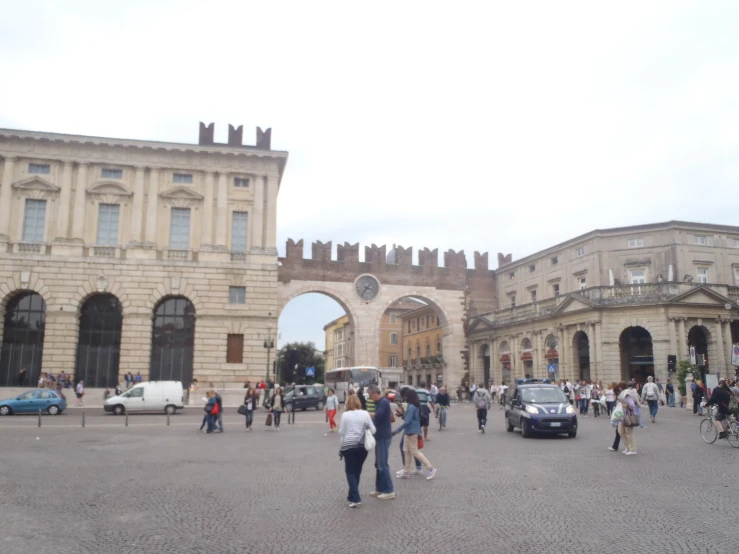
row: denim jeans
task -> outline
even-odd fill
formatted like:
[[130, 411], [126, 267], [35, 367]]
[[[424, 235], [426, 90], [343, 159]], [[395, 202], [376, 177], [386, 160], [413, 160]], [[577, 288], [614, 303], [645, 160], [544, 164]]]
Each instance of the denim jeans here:
[[222, 415], [222, 411], [218, 411], [220, 412], [217, 415], [217, 423], [218, 427], [222, 432], [223, 430], [223, 424]]
[[361, 498], [359, 492], [359, 486], [362, 468], [367, 455], [366, 450], [362, 445], [342, 452], [345, 464], [345, 469], [349, 490], [347, 501], [352, 502], [361, 502]]
[[478, 426], [478, 430], [480, 430], [482, 426], [486, 425], [487, 421], [487, 414], [488, 410], [484, 408], [478, 408], [477, 411]]
[[207, 417], [207, 433], [211, 433], [217, 429], [216, 424], [217, 416], [212, 415], [208, 414]]
[[615, 438], [612, 447], [614, 450], [618, 450], [620, 443], [620, 438], [621, 438], [617, 427], [616, 429]]
[[651, 417], [656, 417], [657, 415], [659, 405], [659, 401], [657, 400], [647, 400]]
[[200, 429], [201, 431], [206, 425], [208, 420], [208, 416], [207, 413], [205, 413], [201, 424]]
[[[401, 458], [404, 468], [405, 466], [405, 461], [404, 440], [405, 436], [403, 435], [400, 442], [400, 446]], [[422, 466], [420, 461], [419, 460], [415, 460], [416, 468], [416, 470], [421, 470]]]
[[580, 402], [580, 413], [584, 415], [587, 415], [588, 411], [589, 400], [587, 399], [581, 399]]
[[390, 493], [394, 492], [393, 483], [390, 472], [389, 463], [389, 450], [392, 438], [386, 439], [376, 439], [376, 447], [375, 451], [376, 457], [376, 480], [375, 491], [382, 493]]
[[253, 410], [247, 410], [246, 413], [246, 428], [250, 428], [252, 426], [253, 420]]
[[279, 410], [273, 410], [273, 421], [275, 428], [279, 428], [280, 424], [280, 417], [282, 412]]
[[675, 407], [675, 397], [674, 393], [670, 393], [669, 395], [668, 393], [667, 404], [670, 407]]

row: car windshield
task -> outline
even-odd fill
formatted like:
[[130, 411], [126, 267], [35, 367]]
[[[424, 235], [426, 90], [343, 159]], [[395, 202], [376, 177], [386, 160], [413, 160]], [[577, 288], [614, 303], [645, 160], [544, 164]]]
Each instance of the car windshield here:
[[567, 401], [562, 391], [556, 387], [548, 387], [544, 388], [530, 388], [522, 389], [521, 393], [522, 401], [529, 403], [563, 403]]
[[352, 369], [352, 379], [356, 388], [360, 386], [366, 387], [372, 384], [377, 384], [377, 371], [373, 369], [367, 368], [363, 368], [359, 369]]

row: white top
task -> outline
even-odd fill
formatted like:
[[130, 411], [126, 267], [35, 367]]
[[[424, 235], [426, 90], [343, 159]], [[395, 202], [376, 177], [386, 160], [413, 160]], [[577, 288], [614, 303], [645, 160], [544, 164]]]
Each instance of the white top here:
[[606, 400], [610, 402], [614, 401], [615, 399], [615, 394], [613, 390], [609, 388], [609, 389], [606, 390]]
[[82, 383], [78, 383], [77, 387], [76, 388], [76, 392], [79, 394], [83, 394], [84, 392], [84, 385], [83, 387]]
[[377, 431], [368, 412], [364, 410], [351, 410], [343, 413], [340, 423], [339, 434], [342, 438], [340, 450], [347, 450], [359, 446], [364, 446], [364, 440], [365, 430], [369, 429], [373, 435]]

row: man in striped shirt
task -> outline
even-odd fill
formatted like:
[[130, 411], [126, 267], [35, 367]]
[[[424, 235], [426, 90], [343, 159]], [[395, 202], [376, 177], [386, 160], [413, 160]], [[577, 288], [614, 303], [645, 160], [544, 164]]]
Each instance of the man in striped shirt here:
[[421, 406], [421, 413], [420, 418], [423, 431], [424, 439], [426, 441], [430, 440], [428, 436], [429, 416], [433, 407], [433, 398], [431, 398], [430, 392], [426, 389], [426, 385], [425, 381], [421, 381], [416, 392], [419, 398]]

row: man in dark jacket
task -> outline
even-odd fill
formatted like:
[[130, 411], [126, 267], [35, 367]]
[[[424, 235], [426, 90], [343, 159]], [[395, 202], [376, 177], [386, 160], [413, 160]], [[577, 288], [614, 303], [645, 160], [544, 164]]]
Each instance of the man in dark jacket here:
[[392, 438], [391, 420], [392, 418], [390, 402], [382, 395], [381, 391], [377, 385], [370, 385], [367, 389], [368, 396], [375, 404], [375, 410], [372, 415], [376, 431], [375, 437], [376, 441], [376, 475], [375, 490], [369, 495], [383, 500], [388, 500], [396, 498], [389, 467], [389, 450]]
[[717, 405], [717, 413], [715, 418], [716, 424], [720, 431], [719, 438], [725, 438], [727, 433], [724, 422], [729, 414], [728, 408], [731, 398], [731, 393], [726, 379], [722, 377], [719, 381], [718, 386], [714, 388], [710, 398], [705, 406]]
[[216, 393], [216, 402], [218, 405], [219, 410], [217, 416], [217, 423], [220, 434], [224, 432], [223, 423], [222, 417], [223, 409], [222, 399], [220, 395]]

